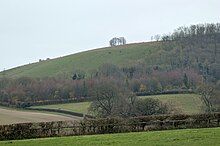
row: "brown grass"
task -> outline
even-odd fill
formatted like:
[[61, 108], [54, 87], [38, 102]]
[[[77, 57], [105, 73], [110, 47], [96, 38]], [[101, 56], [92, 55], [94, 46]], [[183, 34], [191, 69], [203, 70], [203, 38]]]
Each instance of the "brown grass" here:
[[78, 117], [59, 115], [44, 113], [33, 112], [25, 111], [20, 111], [12, 109], [4, 109], [0, 107], [0, 125], [12, 124], [19, 123], [39, 122], [59, 121], [74, 120], [79, 120], [79, 118]]

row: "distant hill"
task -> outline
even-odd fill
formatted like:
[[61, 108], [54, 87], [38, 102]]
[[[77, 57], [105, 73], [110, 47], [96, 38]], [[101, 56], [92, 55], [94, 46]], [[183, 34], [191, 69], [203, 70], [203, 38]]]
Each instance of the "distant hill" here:
[[147, 72], [153, 68], [162, 71], [169, 71], [179, 69], [186, 69], [184, 70], [192, 69], [194, 70], [204, 77], [205, 80], [210, 80], [211, 82], [220, 80], [220, 23], [215, 24], [204, 24], [192, 25], [189, 27], [180, 27], [171, 34], [167, 35], [164, 35], [157, 39], [159, 41], [142, 43], [130, 44], [113, 47], [109, 47], [92, 50], [54, 59], [42, 61], [8, 70], [0, 73], [0, 77], [7, 77], [11, 78], [24, 77], [36, 77], [40, 78], [47, 77], [58, 77], [60, 76], [68, 78], [72, 76], [75, 71], [82, 71], [89, 77], [91, 73], [95, 73], [104, 63], [113, 64], [122, 68], [129, 67], [144, 68], [144, 72]]
[[47, 77], [54, 77], [65, 74], [67, 76], [71, 76], [74, 70], [80, 70], [85, 72], [88, 74], [97, 69], [104, 63], [109, 63], [114, 64], [120, 66], [130, 66], [138, 62], [142, 62], [147, 59], [149, 59], [154, 56], [157, 52], [161, 50], [161, 43], [157, 42], [148, 42], [150, 43], [145, 43], [129, 44], [120, 46], [103, 48], [93, 50], [75, 54], [59, 58], [42, 61], [35, 63], [22, 66], [5, 71], [0, 73], [0, 77], [4, 76], [12, 78], [23, 77], [25, 76], [30, 77], [40, 77], [38, 78]]

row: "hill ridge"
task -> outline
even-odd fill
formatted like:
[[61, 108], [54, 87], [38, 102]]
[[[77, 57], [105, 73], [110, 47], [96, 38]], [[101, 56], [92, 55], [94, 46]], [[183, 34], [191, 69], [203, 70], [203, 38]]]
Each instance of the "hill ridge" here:
[[[137, 57], [134, 52], [136, 52], [136, 54], [140, 54], [142, 53], [137, 53], [136, 49], [148, 50], [146, 49], [149, 48], [153, 51], [152, 46], [156, 46], [160, 44], [160, 42], [141, 42], [139, 43], [132, 43], [124, 45], [112, 47], [106, 47], [93, 49], [72, 54], [47, 60], [43, 60], [39, 62], [36, 62], [20, 66], [7, 70], [0, 72], [0, 77], [2, 76], [11, 77], [9, 78], [23, 77], [27, 76], [28, 77], [45, 77], [49, 76], [54, 77], [58, 76], [62, 74], [66, 74], [71, 75], [71, 70], [75, 69], [74, 68], [89, 72], [92, 70], [96, 70], [101, 64], [106, 63], [112, 63], [118, 65], [126, 64], [131, 58], [130, 62], [134, 62], [144, 57]], [[107, 55], [106, 58], [102, 58], [103, 55], [109, 54], [113, 54], [118, 52], [121, 53], [126, 49], [131, 50], [126, 52], [120, 56], [115, 57], [113, 56]], [[91, 63], [89, 62], [93, 63], [93, 67], [91, 67], [86, 63]], [[47, 69], [51, 69], [52, 68], [54, 72], [53, 73], [47, 70]], [[40, 70], [38, 74], [33, 72]], [[62, 67], [64, 68], [60, 71], [56, 69], [61, 69]], [[121, 56], [124, 57], [125, 58], [120, 59]], [[81, 68], [81, 64], [85, 66]], [[113, 60], [117, 59], [119, 62]], [[48, 67], [43, 67], [43, 66], [47, 66]], [[43, 69], [40, 68], [45, 68]]]

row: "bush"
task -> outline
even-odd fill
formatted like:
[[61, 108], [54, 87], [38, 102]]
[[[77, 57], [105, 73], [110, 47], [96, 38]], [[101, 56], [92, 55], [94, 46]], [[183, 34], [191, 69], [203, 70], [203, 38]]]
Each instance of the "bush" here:
[[137, 99], [136, 104], [135, 102], [136, 115], [139, 116], [156, 115], [160, 114], [164, 114], [168, 112], [168, 107], [161, 102], [157, 99], [147, 98], [143, 99], [139, 98], [141, 99]]

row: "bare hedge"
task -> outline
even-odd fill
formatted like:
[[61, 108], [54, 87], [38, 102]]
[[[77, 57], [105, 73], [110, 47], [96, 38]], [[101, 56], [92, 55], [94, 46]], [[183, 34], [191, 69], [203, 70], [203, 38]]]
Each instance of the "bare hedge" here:
[[31, 123], [27, 123], [8, 125], [0, 125], [0, 140], [5, 140], [24, 139], [35, 138], [50, 137], [59, 136], [63, 136], [72, 135], [70, 136], [79, 135], [102, 134], [110, 133], [133, 132], [147, 131], [158, 130], [179, 129], [188, 128], [195, 128], [216, 127], [220, 127], [220, 113], [213, 113], [211, 114], [184, 115], [160, 115], [154, 116], [136, 117], [124, 119], [120, 118], [91, 119], [85, 119], [81, 121], [67, 121], [51, 122]]

